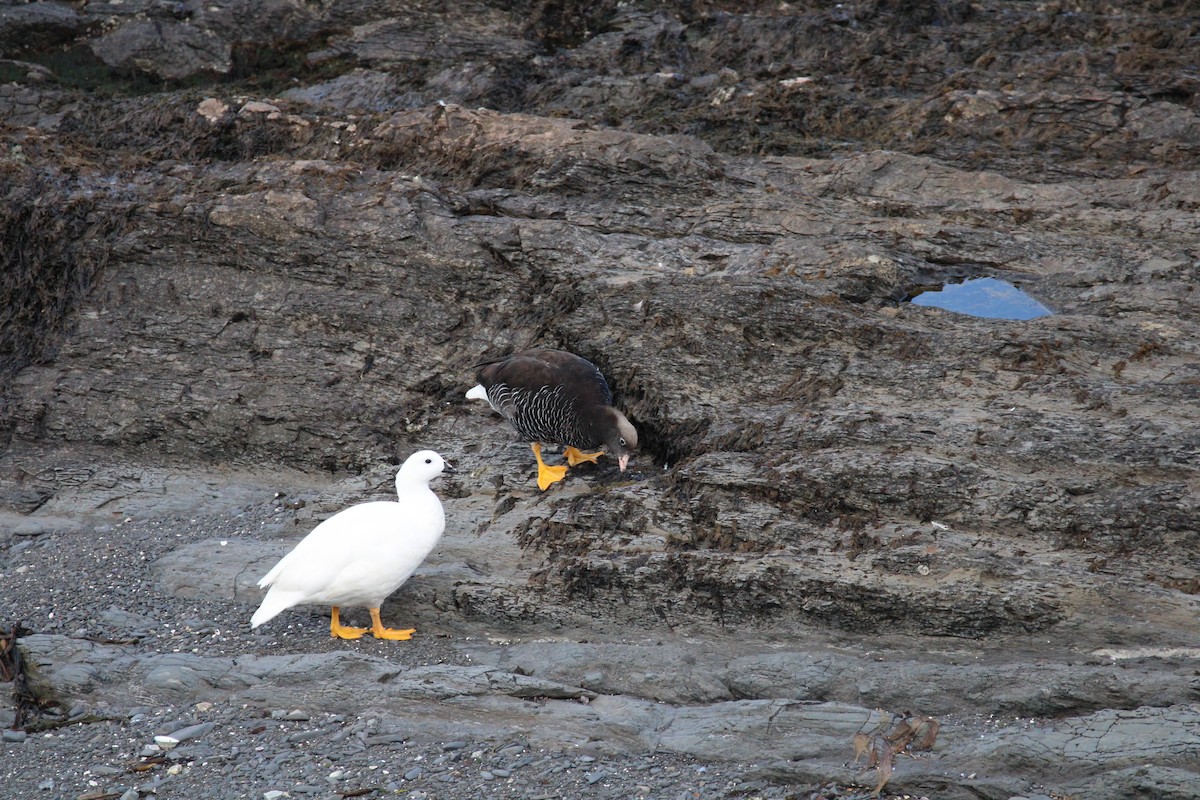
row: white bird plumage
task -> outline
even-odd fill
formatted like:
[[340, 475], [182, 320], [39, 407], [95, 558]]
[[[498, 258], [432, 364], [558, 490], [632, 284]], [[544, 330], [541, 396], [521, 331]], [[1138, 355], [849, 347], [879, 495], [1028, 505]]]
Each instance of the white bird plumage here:
[[322, 522], [274, 566], [257, 584], [269, 590], [250, 621], [253, 629], [297, 604], [326, 604], [331, 606], [331, 634], [340, 638], [358, 638], [369, 629], [341, 626], [338, 611], [343, 606], [366, 606], [370, 611], [373, 625], [370, 630], [377, 639], [409, 639], [413, 630], [385, 629], [379, 619], [379, 606], [414, 573], [440, 539], [445, 527], [445, 514], [440, 500], [428, 485], [436, 476], [455, 470], [438, 453], [427, 449], [409, 456], [396, 475], [397, 500], [361, 503], [345, 509]]

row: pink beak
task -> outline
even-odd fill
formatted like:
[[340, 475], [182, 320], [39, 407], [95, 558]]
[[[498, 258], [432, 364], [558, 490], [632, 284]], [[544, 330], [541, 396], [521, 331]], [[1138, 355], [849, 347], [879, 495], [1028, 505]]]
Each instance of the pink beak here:
[[629, 455], [622, 455], [618, 457], [618, 461], [619, 469], [621, 472], [625, 471], [629, 459]]

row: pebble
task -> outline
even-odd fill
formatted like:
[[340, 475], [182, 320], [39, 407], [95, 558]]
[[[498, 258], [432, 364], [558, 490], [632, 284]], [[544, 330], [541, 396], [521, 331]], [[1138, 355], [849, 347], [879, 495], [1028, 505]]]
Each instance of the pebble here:
[[588, 785], [594, 784], [608, 776], [608, 772], [603, 769], [598, 769], [585, 775]]
[[137, 789], [133, 788], [130, 788], [121, 794], [119, 800], [139, 800], [140, 795]]
[[164, 735], [172, 734], [175, 731], [196, 724], [191, 720], [178, 719], [163, 723], [157, 728], [156, 733]]
[[16, 743], [20, 743], [25, 741], [27, 737], [27, 733], [22, 730], [4, 730], [0, 736], [5, 742]]
[[370, 736], [365, 739], [365, 745], [372, 746], [382, 744], [386, 744], [403, 743], [407, 738], [401, 734], [379, 734], [381, 735]]
[[191, 745], [177, 748], [167, 755], [168, 759], [185, 761], [204, 760], [218, 756], [218, 751], [214, 748], [203, 745]]
[[211, 722], [206, 722], [181, 728], [176, 730], [171, 733], [171, 737], [178, 741], [183, 741], [203, 736], [212, 731], [215, 727], [215, 723]]
[[406, 772], [404, 775], [404, 779], [409, 781], [414, 780], [421, 776], [423, 773], [422, 767], [414, 767]]
[[165, 778], [158, 776], [147, 783], [138, 787], [138, 790], [141, 795], [153, 795], [166, 782]]
[[450, 751], [461, 750], [467, 746], [466, 742], [462, 741], [454, 741], [443, 744], [443, 750]]

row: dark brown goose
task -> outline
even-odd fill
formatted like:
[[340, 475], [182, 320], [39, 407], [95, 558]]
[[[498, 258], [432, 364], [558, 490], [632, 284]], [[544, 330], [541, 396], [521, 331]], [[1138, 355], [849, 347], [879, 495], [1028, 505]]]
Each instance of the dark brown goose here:
[[546, 466], [541, 455], [541, 443], [561, 443], [569, 465], [596, 461], [603, 452], [582, 452], [604, 446], [617, 457], [619, 469], [624, 472], [630, 456], [637, 448], [637, 432], [625, 416], [612, 405], [611, 391], [600, 370], [586, 359], [565, 351], [538, 348], [476, 365], [478, 385], [467, 392], [467, 398], [485, 400], [510, 423], [531, 446], [538, 464], [538, 485], [543, 490], [566, 476], [567, 466]]

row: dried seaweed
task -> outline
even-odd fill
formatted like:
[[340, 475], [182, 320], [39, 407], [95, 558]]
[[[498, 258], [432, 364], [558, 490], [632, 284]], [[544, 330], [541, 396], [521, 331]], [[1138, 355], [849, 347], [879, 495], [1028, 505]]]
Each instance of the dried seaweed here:
[[97, 213], [96, 191], [74, 191], [69, 177], [29, 171], [17, 175], [0, 196], [0, 251], [0, 445], [5, 441], [8, 424], [4, 388], [12, 386], [12, 378], [27, 365], [52, 359], [76, 305], [88, 294], [108, 259], [110, 235], [124, 225], [124, 215], [107, 216]]
[[940, 723], [932, 717], [908, 714], [900, 717], [885, 712], [880, 722], [869, 732], [858, 732], [853, 739], [855, 765], [865, 758], [865, 768], [877, 770], [877, 782], [872, 792], [873, 796], [879, 796], [894, 772], [895, 760], [898, 755], [910, 755], [931, 750], [936, 741]]
[[24, 729], [29, 714], [43, 705], [31, 688], [22, 654], [16, 643], [19, 638], [33, 632], [18, 623], [14, 623], [7, 631], [0, 631], [0, 682], [12, 682], [16, 709], [13, 729]]

